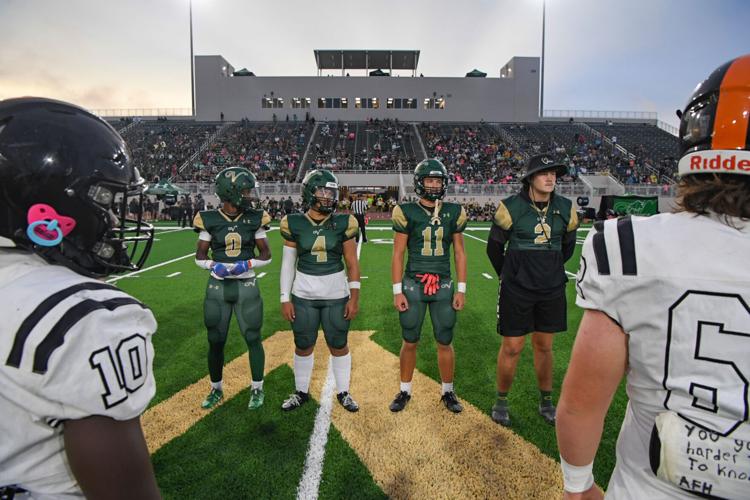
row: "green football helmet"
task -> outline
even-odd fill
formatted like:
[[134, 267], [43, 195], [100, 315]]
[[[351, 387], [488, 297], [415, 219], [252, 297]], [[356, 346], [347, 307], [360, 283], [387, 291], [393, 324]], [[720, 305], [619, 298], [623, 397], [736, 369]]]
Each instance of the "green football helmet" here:
[[227, 202], [240, 209], [250, 209], [255, 208], [256, 203], [259, 199], [256, 180], [255, 176], [247, 169], [243, 167], [231, 167], [221, 171], [215, 179], [216, 194], [222, 202]]
[[[422, 160], [417, 166], [414, 171], [414, 184], [415, 192], [418, 197], [433, 201], [442, 199], [446, 193], [449, 181], [448, 173], [446, 168], [441, 161], [433, 158]], [[437, 189], [433, 188], [426, 188], [424, 184], [424, 179], [429, 177], [442, 179], [442, 187]]]
[[328, 214], [334, 212], [338, 206], [339, 194], [338, 179], [334, 174], [327, 170], [323, 169], [309, 171], [305, 176], [302, 183], [302, 198], [306, 206], [324, 214]]

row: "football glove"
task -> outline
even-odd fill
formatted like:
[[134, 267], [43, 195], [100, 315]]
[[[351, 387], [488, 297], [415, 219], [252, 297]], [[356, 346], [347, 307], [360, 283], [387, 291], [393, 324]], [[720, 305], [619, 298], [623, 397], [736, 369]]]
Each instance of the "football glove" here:
[[421, 282], [424, 286], [424, 295], [430, 296], [436, 294], [439, 289], [439, 275], [435, 274], [427, 273], [415, 275], [417, 278], [421, 278]]
[[231, 271], [232, 276], [237, 276], [245, 273], [252, 267], [250, 261], [246, 260], [242, 260], [235, 263]]
[[230, 275], [231, 273], [230, 267], [225, 264], [221, 263], [215, 262], [211, 269], [214, 275], [220, 278], [224, 278]]

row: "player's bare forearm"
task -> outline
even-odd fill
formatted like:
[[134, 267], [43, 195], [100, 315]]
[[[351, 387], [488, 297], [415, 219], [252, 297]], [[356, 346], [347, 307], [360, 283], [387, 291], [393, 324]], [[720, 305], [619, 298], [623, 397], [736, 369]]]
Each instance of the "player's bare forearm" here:
[[408, 238], [407, 234], [399, 233], [394, 233], [394, 244], [391, 268], [392, 283], [400, 283], [402, 279], [404, 267], [404, 255]]
[[208, 259], [208, 251], [210, 246], [210, 242], [199, 239], [197, 243], [196, 254], [195, 256], [196, 260], [204, 260]]
[[557, 413], [557, 437], [560, 454], [568, 463], [578, 466], [589, 464], [594, 460], [600, 441], [605, 417], [613, 396], [626, 371], [627, 357], [627, 337], [619, 326], [602, 312], [586, 309], [579, 328], [567, 373], [564, 381]]
[[66, 421], [64, 434], [65, 448], [72, 471], [87, 498], [100, 498], [125, 499], [129, 498], [156, 499], [160, 497], [149, 455], [138, 417], [125, 421], [118, 421], [104, 416], [92, 416], [85, 419]]
[[355, 239], [350, 239], [343, 243], [343, 256], [347, 271], [348, 282], [356, 281], [356, 282], [360, 281], [360, 272], [359, 263], [356, 252], [356, 246]]
[[270, 260], [272, 256], [271, 251], [267, 238], [255, 239], [256, 247], [258, 250], [258, 254], [257, 259], [265, 261]]
[[465, 283], [467, 278], [467, 260], [465, 250], [463, 234], [459, 233], [455, 233], [453, 236], [454, 258], [455, 266], [457, 277], [457, 281]]

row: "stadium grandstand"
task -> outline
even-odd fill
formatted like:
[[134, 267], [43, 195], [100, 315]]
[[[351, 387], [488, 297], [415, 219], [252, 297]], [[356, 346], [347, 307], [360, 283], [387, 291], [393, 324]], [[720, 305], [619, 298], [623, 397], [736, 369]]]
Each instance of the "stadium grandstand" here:
[[628, 194], [657, 197], [662, 212], [673, 204], [677, 146], [676, 132], [660, 124], [655, 113], [621, 112], [551, 112], [539, 117], [539, 57], [514, 57], [490, 76], [475, 69], [464, 76], [423, 76], [418, 69], [420, 50], [314, 50], [317, 76], [259, 76], [245, 68], [238, 70], [221, 56], [195, 56], [195, 116], [107, 116], [108, 122], [124, 136], [144, 177], [154, 183], [165, 180], [214, 204], [211, 181], [218, 171], [230, 165], [242, 165], [252, 170], [261, 182], [261, 195], [269, 200], [297, 199], [304, 174], [312, 168], [326, 168], [336, 172], [346, 192], [366, 192], [378, 198], [402, 200], [414, 195], [410, 172], [418, 161], [431, 156], [443, 160], [451, 176], [450, 197], [471, 206], [472, 217], [481, 221], [497, 200], [516, 191], [524, 162], [531, 154], [551, 153], [565, 160], [569, 172], [559, 180], [559, 192], [575, 200], [588, 199], [590, 206], [598, 207], [604, 197]]

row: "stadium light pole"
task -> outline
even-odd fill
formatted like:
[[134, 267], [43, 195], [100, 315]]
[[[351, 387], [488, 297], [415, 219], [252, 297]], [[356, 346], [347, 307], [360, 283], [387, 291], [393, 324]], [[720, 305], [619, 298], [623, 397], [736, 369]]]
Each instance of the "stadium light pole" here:
[[189, 0], [189, 12], [190, 34], [190, 54], [191, 76], [191, 115], [195, 118], [195, 99], [194, 66], [193, 41], [193, 32], [192, 9], [192, 0]]
[[539, 116], [542, 120], [544, 113], [544, 85], [545, 69], [545, 35], [546, 13], [546, 0], [543, 0], [542, 31], [542, 39], [541, 62], [541, 69], [540, 82], [541, 86], [540, 93], [540, 103]]

